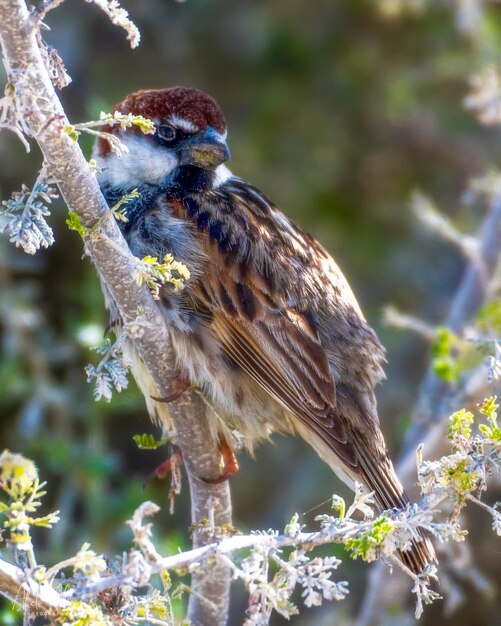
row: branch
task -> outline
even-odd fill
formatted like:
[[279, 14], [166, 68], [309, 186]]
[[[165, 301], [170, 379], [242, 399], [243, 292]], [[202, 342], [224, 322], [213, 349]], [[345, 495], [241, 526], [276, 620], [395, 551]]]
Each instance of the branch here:
[[[488, 299], [490, 287], [501, 259], [501, 181], [494, 196], [488, 213], [481, 227], [477, 238], [479, 242], [479, 262], [470, 261], [451, 303], [446, 325], [457, 334], [462, 333], [468, 323]], [[439, 449], [445, 440], [446, 420], [455, 394], [451, 385], [436, 375], [431, 367], [424, 377], [410, 427], [406, 435], [403, 452], [398, 463], [397, 472], [405, 488], [410, 488], [415, 481], [415, 449], [423, 442], [429, 457], [435, 457], [443, 452]], [[405, 593], [403, 582], [394, 578], [391, 585], [386, 585], [384, 581], [387, 576], [387, 570], [382, 563], [377, 563], [372, 570], [364, 601], [358, 617], [357, 626], [368, 626], [376, 623], [388, 604]], [[455, 401], [462, 405], [462, 401], [472, 394], [469, 389], [472, 385], [466, 384], [461, 398], [456, 395]], [[381, 589], [386, 589], [386, 593], [381, 593]]]
[[[479, 242], [479, 263], [469, 263], [452, 301], [445, 325], [456, 334], [460, 334], [464, 331], [466, 324], [470, 321], [485, 302], [489, 294], [489, 286], [495, 273], [501, 258], [501, 180], [497, 192], [493, 199], [488, 213], [482, 225], [477, 238]], [[430, 426], [441, 422], [449, 413], [454, 392], [452, 386], [437, 376], [430, 367], [422, 383], [411, 426], [406, 435], [403, 453], [400, 460], [401, 465], [409, 455], [413, 455], [417, 445], [422, 442]]]
[[68, 606], [69, 602], [57, 593], [55, 589], [47, 583], [38, 584], [21, 569], [5, 561], [0, 559], [0, 587], [2, 594], [8, 598], [28, 613], [32, 615], [42, 615], [46, 617], [55, 615], [59, 610]]
[[[0, 41], [5, 65], [10, 82], [15, 88], [18, 112], [22, 114], [29, 135], [35, 139], [43, 153], [46, 169], [56, 181], [68, 207], [77, 214], [84, 228], [90, 231], [98, 225], [101, 234], [84, 236], [86, 250], [117, 304], [125, 324], [132, 329], [133, 338], [139, 353], [155, 382], [159, 397], [168, 395], [176, 372], [172, 370], [173, 354], [165, 322], [147, 287], [136, 285], [132, 277], [137, 261], [130, 253], [102, 195], [96, 180], [78, 145], [65, 131], [69, 122], [53, 87], [37, 42], [37, 21], [32, 19], [24, 0], [0, 0]], [[183, 452], [191, 489], [193, 522], [197, 522], [212, 515], [217, 526], [231, 523], [231, 504], [228, 484], [208, 485], [196, 477], [216, 476], [219, 472], [219, 452], [208, 430], [208, 408], [196, 392], [190, 391], [171, 405], [170, 412], [176, 431], [176, 440]], [[196, 593], [190, 602], [189, 617], [191, 624], [208, 626], [224, 624], [226, 620], [230, 579], [228, 568], [221, 567], [216, 576], [211, 573], [195, 576], [192, 587]], [[218, 607], [218, 613], [207, 613], [207, 608], [195, 598], [209, 594], [211, 602]], [[196, 535], [195, 544], [203, 539]]]
[[[497, 405], [493, 397], [488, 397], [479, 407], [483, 422], [473, 431], [475, 416], [464, 409], [457, 410], [449, 419], [448, 437], [451, 453], [434, 462], [423, 461], [421, 453], [417, 455], [418, 480], [423, 497], [419, 503], [385, 511], [373, 520], [373, 494], [365, 492], [361, 484], [356, 482], [353, 502], [347, 507], [343, 498], [333, 495], [331, 506], [334, 514], [316, 516], [320, 530], [306, 533], [296, 513], [281, 533], [273, 530], [236, 537], [232, 527], [216, 527], [209, 521], [198, 526], [208, 539], [209, 545], [163, 558], [153, 543], [152, 523], [144, 519], [158, 513], [161, 507], [151, 502], [143, 502], [127, 523], [133, 534], [134, 548], [123, 555], [120, 575], [114, 575], [103, 556], [97, 555], [85, 542], [77, 554], [47, 568], [34, 566], [21, 572], [25, 583], [38, 589], [42, 580], [54, 584], [64, 599], [70, 600], [70, 606], [61, 608], [55, 622], [91, 624], [111, 625], [118, 613], [125, 624], [135, 625], [137, 616], [156, 619], [155, 614], [171, 606], [171, 599], [188, 588], [182, 583], [169, 595], [172, 582], [169, 571], [178, 576], [210, 569], [216, 579], [219, 567], [228, 567], [234, 578], [241, 580], [249, 592], [246, 626], [261, 626], [268, 623], [274, 611], [287, 618], [299, 612], [292, 599], [297, 588], [302, 588], [301, 596], [305, 606], [321, 605], [324, 600], [343, 600], [348, 592], [346, 582], [330, 579], [342, 561], [332, 556], [309, 556], [315, 547], [333, 543], [343, 543], [351, 557], [370, 562], [382, 556], [398, 566], [414, 580], [412, 591], [416, 596], [416, 618], [422, 615], [423, 607], [441, 597], [430, 587], [430, 580], [437, 580], [435, 566], [428, 564], [420, 574], [414, 574], [394, 553], [409, 549], [427, 533], [434, 536], [439, 542], [462, 541], [467, 533], [457, 522], [464, 505], [471, 502], [486, 511], [492, 517], [492, 530], [501, 537], [501, 503], [491, 506], [479, 499], [479, 494], [486, 489], [486, 476], [501, 470], [501, 430], [497, 421]], [[56, 519], [55, 512], [42, 518], [30, 515], [38, 508], [45, 493], [34, 463], [18, 454], [5, 450], [0, 461], [0, 487], [10, 500], [1, 507], [6, 520], [2, 525], [8, 533], [7, 541], [20, 550], [32, 550], [30, 526], [50, 527]], [[164, 587], [164, 594], [147, 591], [146, 596], [136, 592], [149, 587], [154, 574], [159, 574]], [[198, 596], [209, 617], [221, 610], [208, 597]], [[443, 521], [435, 521], [443, 502], [449, 512]], [[152, 621], [159, 626], [173, 624], [172, 613], [168, 622]], [[62, 571], [73, 567], [73, 577], [63, 576]], [[244, 558], [236, 558], [235, 552], [250, 551]]]

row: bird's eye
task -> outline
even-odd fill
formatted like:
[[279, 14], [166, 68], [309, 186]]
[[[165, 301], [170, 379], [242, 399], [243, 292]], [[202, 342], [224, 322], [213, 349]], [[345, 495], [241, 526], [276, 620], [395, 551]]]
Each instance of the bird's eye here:
[[168, 143], [170, 143], [175, 140], [176, 136], [176, 129], [170, 125], [166, 124], [163, 124], [157, 127], [157, 134], [159, 138]]

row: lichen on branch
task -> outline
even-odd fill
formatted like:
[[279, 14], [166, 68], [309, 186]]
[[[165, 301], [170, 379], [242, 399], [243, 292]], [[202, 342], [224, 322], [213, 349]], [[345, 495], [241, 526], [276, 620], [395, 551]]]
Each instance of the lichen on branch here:
[[[480, 419], [464, 409], [454, 412], [449, 421], [450, 453], [434, 461], [423, 461], [421, 449], [418, 453], [418, 475], [423, 497], [419, 503], [398, 510], [393, 509], [374, 516], [372, 495], [357, 484], [353, 502], [348, 505], [338, 494], [332, 497], [332, 513], [317, 516], [318, 530], [306, 531], [295, 514], [282, 532], [271, 530], [242, 536], [233, 527], [212, 525], [208, 520], [200, 521], [209, 542], [207, 546], [163, 557], [155, 545], [152, 523], [145, 520], [160, 511], [156, 504], [145, 502], [135, 512], [128, 524], [132, 532], [134, 545], [122, 561], [120, 570], [110, 571], [105, 560], [85, 543], [76, 555], [49, 567], [38, 566], [33, 575], [37, 581], [50, 584], [58, 593], [64, 580], [66, 598], [72, 600], [56, 620], [55, 624], [70, 623], [89, 615], [107, 625], [112, 616], [107, 601], [113, 587], [122, 589], [120, 605], [112, 608], [126, 624], [133, 624], [138, 618], [158, 614], [159, 607], [164, 607], [163, 626], [172, 626], [173, 618], [169, 608], [173, 598], [190, 589], [181, 578], [217, 563], [224, 563], [249, 592], [246, 626], [260, 626], [268, 623], [273, 611], [289, 619], [300, 610], [292, 598], [295, 590], [300, 589], [302, 602], [307, 607], [320, 605], [325, 601], [342, 601], [348, 593], [347, 582], [335, 579], [342, 561], [339, 557], [314, 555], [315, 547], [342, 543], [351, 558], [360, 558], [368, 562], [382, 558], [403, 569], [413, 581], [412, 590], [416, 597], [416, 616], [420, 617], [424, 606], [440, 598], [429, 582], [437, 579], [436, 566], [430, 565], [419, 575], [412, 574], [399, 560], [396, 552], [409, 549], [412, 542], [420, 540], [423, 530], [441, 542], [464, 541], [466, 530], [459, 525], [458, 514], [468, 502], [479, 506], [491, 515], [493, 531], [501, 536], [501, 512], [479, 499], [489, 474], [501, 471], [501, 430], [497, 424], [497, 401], [491, 396], [479, 406]], [[6, 450], [0, 458], [0, 486], [10, 499], [3, 510], [7, 520], [3, 526], [11, 531], [12, 511], [35, 493], [37, 508], [42, 494], [35, 464]], [[31, 525], [49, 526], [57, 521], [57, 517], [33, 518], [24, 517], [24, 532]], [[153, 592], [151, 586], [154, 576], [160, 576], [163, 592]], [[68, 567], [72, 569], [72, 578], [60, 577]]]

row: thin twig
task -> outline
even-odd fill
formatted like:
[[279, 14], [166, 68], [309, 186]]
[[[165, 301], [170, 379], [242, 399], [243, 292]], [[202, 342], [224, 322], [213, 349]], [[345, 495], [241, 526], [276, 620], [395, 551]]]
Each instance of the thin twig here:
[[[478, 237], [482, 271], [477, 264], [469, 263], [453, 299], [445, 325], [458, 335], [462, 333], [468, 323], [484, 303], [489, 294], [489, 284], [494, 275], [501, 256], [501, 180], [497, 192], [493, 199], [488, 213], [482, 224]], [[430, 369], [423, 380], [410, 428], [406, 435], [403, 452], [400, 463], [404, 461], [407, 454], [414, 454], [414, 449], [424, 438], [429, 428], [443, 419], [450, 411], [454, 391], [451, 385], [440, 378]]]
[[62, 4], [65, 0], [41, 0], [31, 11], [31, 16], [34, 24], [40, 24], [46, 16], [48, 12], [55, 9]]

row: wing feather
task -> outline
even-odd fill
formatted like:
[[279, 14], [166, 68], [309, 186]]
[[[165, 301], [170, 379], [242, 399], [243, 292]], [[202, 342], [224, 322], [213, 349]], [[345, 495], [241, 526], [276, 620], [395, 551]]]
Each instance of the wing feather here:
[[194, 309], [210, 310], [211, 319], [208, 325], [224, 353], [277, 401], [320, 437], [346, 463], [360, 471], [357, 452], [351, 443], [346, 423], [336, 410], [336, 387], [334, 372], [337, 362], [362, 372], [370, 371], [372, 362], [366, 367], [352, 358], [358, 354], [352, 345], [358, 341], [363, 349], [374, 346], [374, 372], [383, 356], [380, 345], [362, 315], [348, 285], [332, 259], [317, 242], [280, 212], [257, 190], [237, 179], [232, 179], [221, 188], [209, 193], [172, 202], [174, 214], [191, 220], [196, 227], [203, 248], [210, 262], [204, 267], [203, 274], [189, 289]]
[[[373, 392], [374, 386], [383, 376], [381, 364], [384, 359], [384, 352], [376, 336], [367, 324], [349, 287], [333, 260], [318, 243], [270, 204], [262, 194], [242, 181], [231, 179], [222, 188], [176, 205], [179, 216], [191, 218], [201, 235], [201, 242], [209, 262], [200, 278], [188, 289], [193, 309], [207, 311], [206, 324], [226, 358], [237, 365], [266, 392], [299, 420], [295, 427], [312, 444], [335, 470], [341, 460], [343, 474], [350, 478], [359, 477], [374, 494], [381, 508], [404, 506], [408, 501], [388, 457], [378, 421]], [[414, 543], [412, 551], [402, 554], [402, 558], [416, 573], [432, 558], [433, 552], [428, 543]]]
[[[319, 377], [312, 373], [314, 367], [306, 377], [303, 372], [308, 369], [308, 362], [302, 354], [289, 355], [274, 335], [260, 324], [255, 329], [222, 315], [215, 314], [211, 327], [226, 353], [239, 364], [242, 369], [251, 376], [278, 401], [296, 415], [324, 422], [328, 425], [333, 421], [331, 415], [335, 402], [335, 387], [332, 378], [329, 386], [324, 379], [318, 383], [328, 395], [321, 393], [313, 381], [318, 382]], [[262, 337], [254, 337], [262, 331]]]

